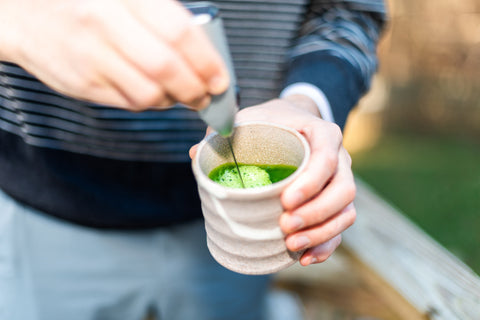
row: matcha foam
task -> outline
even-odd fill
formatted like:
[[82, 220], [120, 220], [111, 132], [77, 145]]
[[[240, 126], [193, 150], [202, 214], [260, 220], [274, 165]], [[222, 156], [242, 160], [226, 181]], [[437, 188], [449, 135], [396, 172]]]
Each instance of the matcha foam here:
[[[272, 184], [270, 177], [266, 170], [253, 165], [239, 165], [239, 169], [245, 186], [245, 188], [252, 188], [264, 186]], [[240, 177], [236, 168], [226, 168], [221, 175], [220, 175], [214, 180], [218, 183], [226, 187], [237, 188], [242, 188], [242, 183]]]

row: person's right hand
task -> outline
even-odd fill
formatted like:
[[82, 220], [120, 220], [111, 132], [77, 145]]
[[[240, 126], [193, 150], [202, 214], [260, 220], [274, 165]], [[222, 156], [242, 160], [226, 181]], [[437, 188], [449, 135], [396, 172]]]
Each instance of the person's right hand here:
[[16, 63], [34, 75], [48, 86], [66, 95], [83, 100], [139, 111], [151, 107], [166, 107], [178, 102], [200, 110], [209, 104], [211, 94], [221, 94], [228, 86], [228, 72], [221, 58], [199, 26], [193, 25], [190, 13], [176, 0], [4, 0], [0, 4], [0, 60]]

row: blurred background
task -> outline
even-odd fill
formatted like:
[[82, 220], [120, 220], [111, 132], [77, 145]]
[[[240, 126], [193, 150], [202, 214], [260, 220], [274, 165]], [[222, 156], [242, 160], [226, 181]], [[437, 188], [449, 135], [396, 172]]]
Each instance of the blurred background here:
[[369, 94], [364, 97], [349, 119], [345, 131], [345, 146], [352, 155], [355, 175], [372, 186], [379, 194], [416, 223], [431, 236], [480, 274], [480, 5], [480, 0], [442, 0], [428, 1], [406, 0], [388, 0], [390, 21], [384, 33], [378, 50], [380, 65]]

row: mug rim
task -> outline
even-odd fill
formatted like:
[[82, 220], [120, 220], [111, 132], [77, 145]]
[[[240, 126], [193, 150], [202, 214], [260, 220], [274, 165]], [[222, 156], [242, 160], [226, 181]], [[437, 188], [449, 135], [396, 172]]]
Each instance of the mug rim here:
[[286, 178], [274, 183], [270, 185], [252, 188], [236, 188], [226, 187], [219, 184], [210, 179], [206, 173], [200, 168], [200, 152], [207, 143], [219, 135], [218, 132], [213, 132], [206, 136], [199, 144], [196, 155], [192, 162], [192, 168], [198, 184], [202, 187], [207, 190], [218, 198], [243, 199], [252, 199], [263, 198], [280, 194], [285, 188], [289, 184], [303, 172], [309, 160], [311, 151], [307, 140], [298, 130], [279, 124], [266, 121], [246, 121], [234, 124], [234, 128], [241, 127], [246, 127], [254, 125], [260, 125], [277, 128], [286, 131], [296, 137], [303, 146], [304, 154], [303, 158], [300, 164], [294, 172]]

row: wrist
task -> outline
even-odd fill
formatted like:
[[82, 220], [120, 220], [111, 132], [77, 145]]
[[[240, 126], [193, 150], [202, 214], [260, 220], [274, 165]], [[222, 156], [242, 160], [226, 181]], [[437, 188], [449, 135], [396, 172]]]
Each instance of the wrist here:
[[310, 83], [302, 82], [297, 82], [289, 85], [280, 93], [280, 97], [285, 97], [293, 95], [301, 95], [309, 98], [316, 104], [316, 109], [319, 113], [321, 118], [327, 121], [331, 122], [335, 122], [333, 116], [331, 107], [329, 102], [327, 98], [324, 94], [322, 90]]
[[300, 94], [292, 94], [290, 95], [281, 97], [282, 100], [286, 101], [303, 110], [312, 114], [317, 117], [321, 118], [321, 114], [320, 113], [317, 105], [313, 99], [306, 95]]

